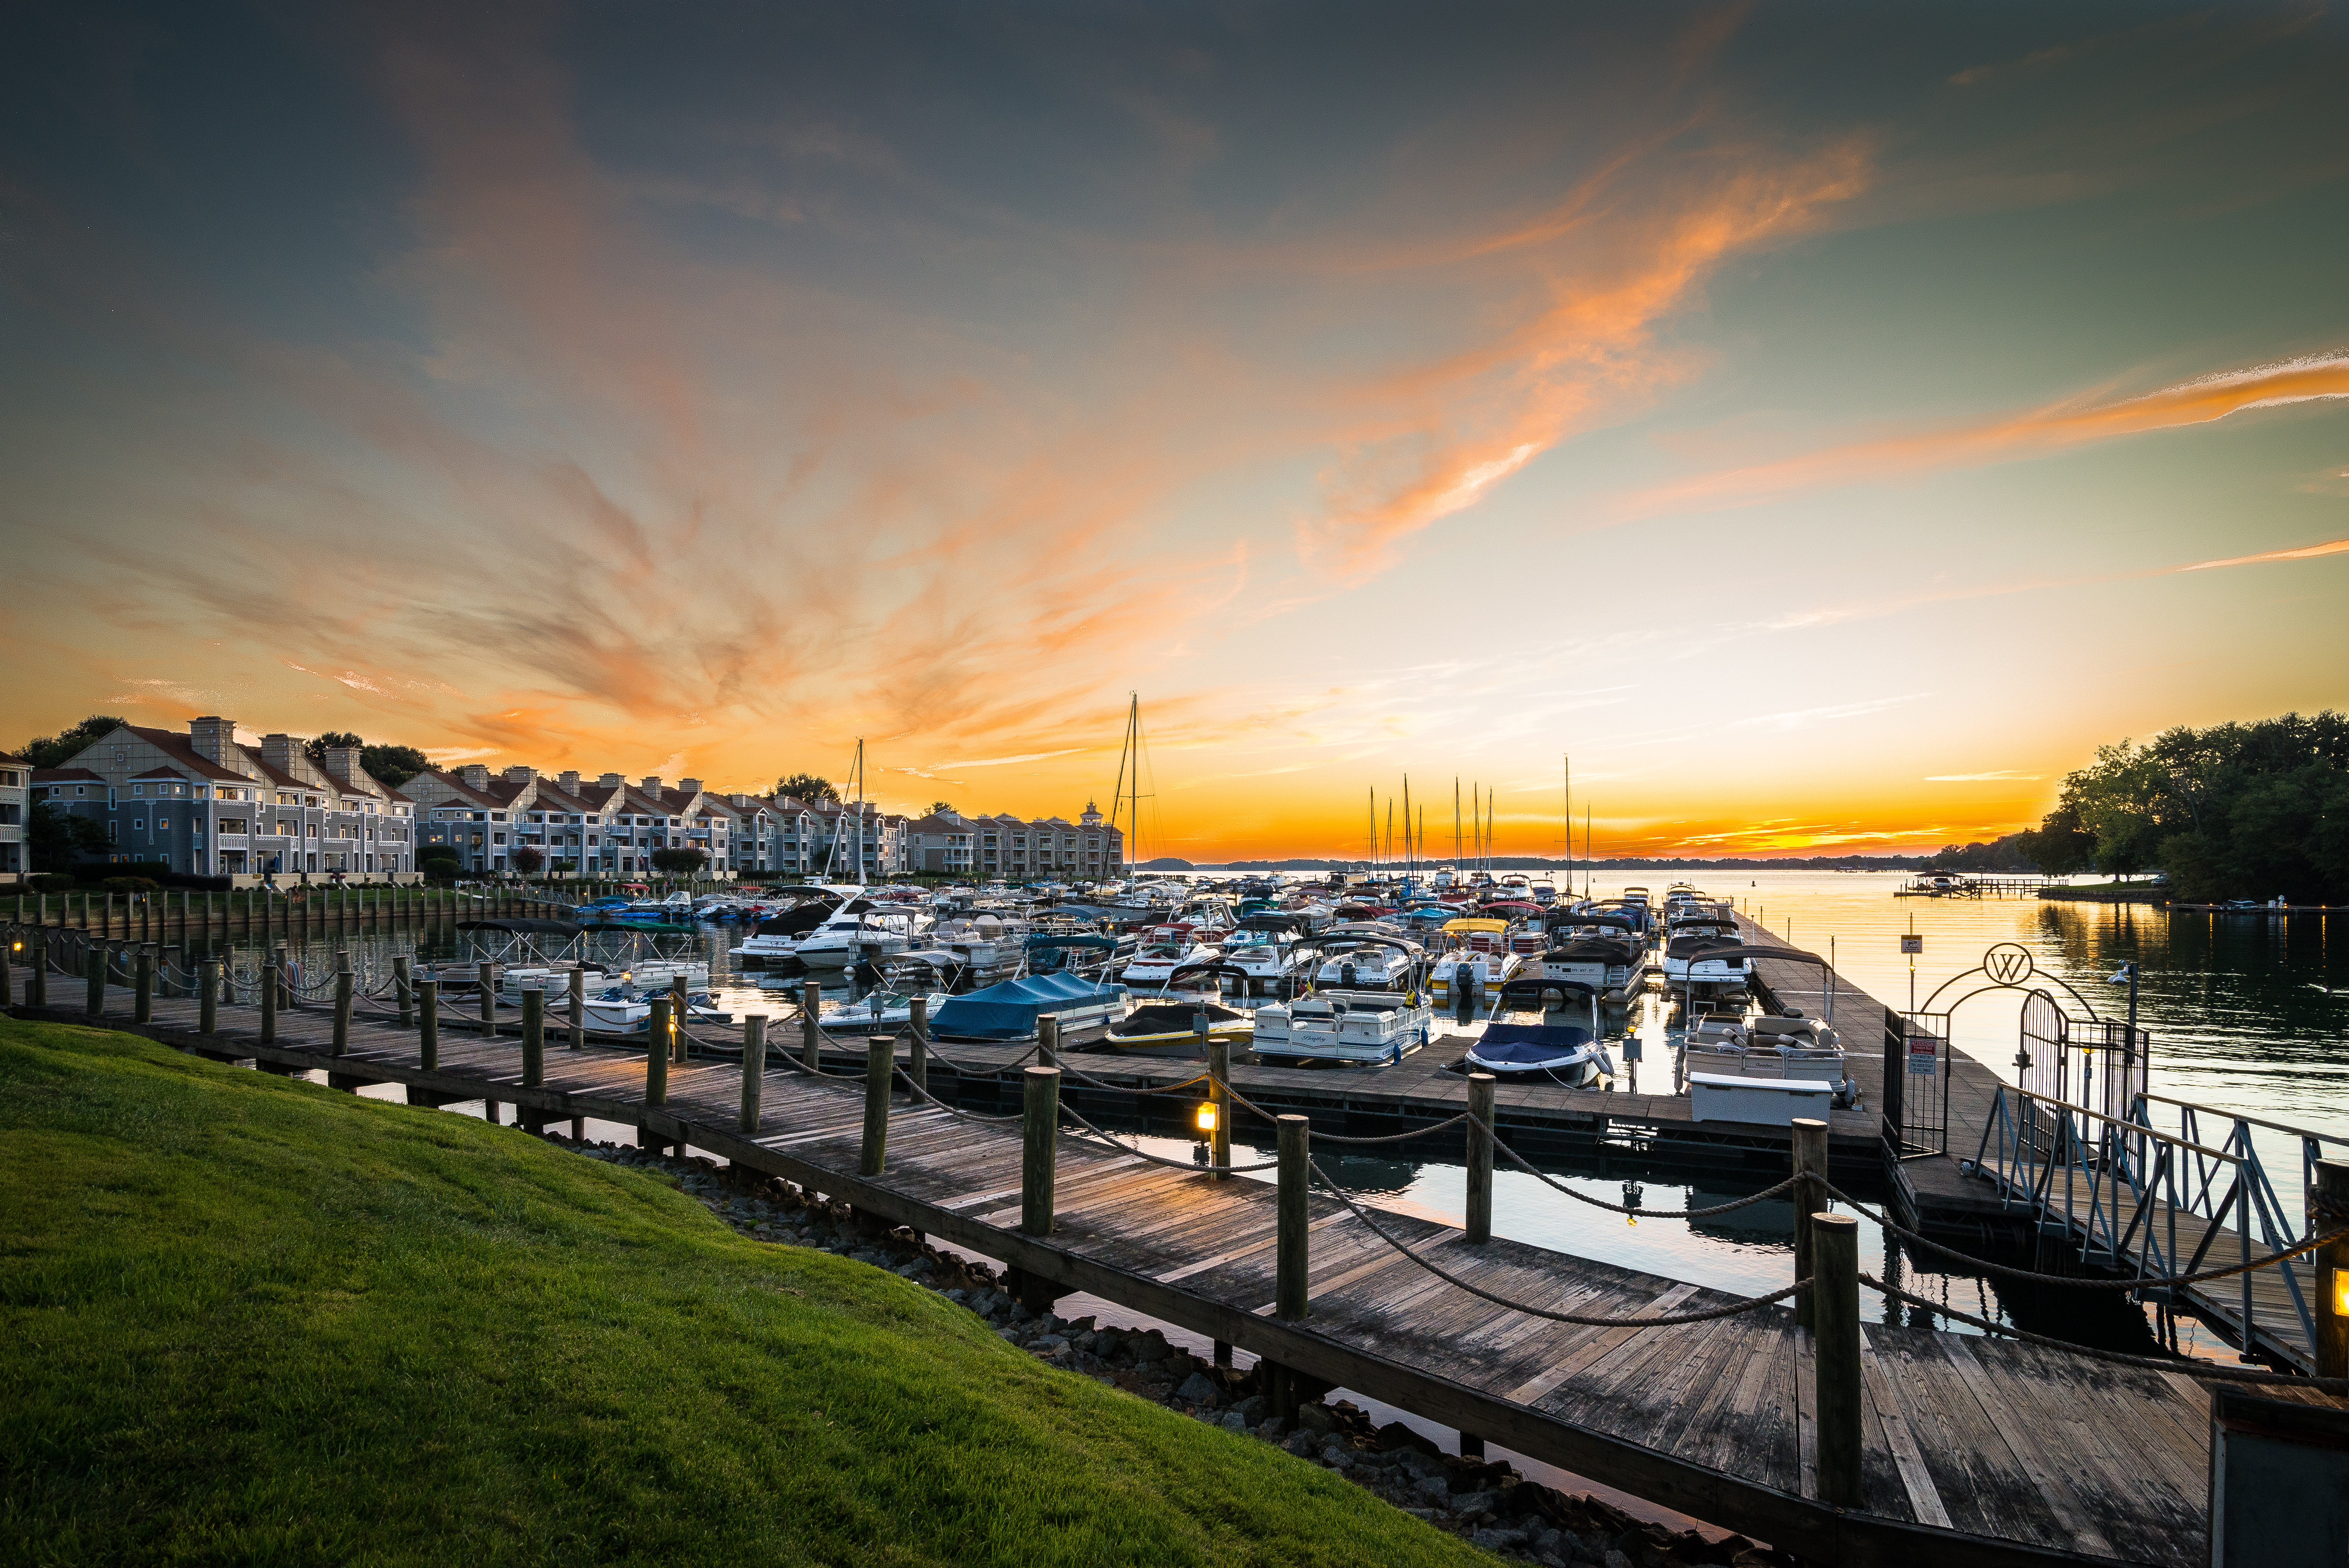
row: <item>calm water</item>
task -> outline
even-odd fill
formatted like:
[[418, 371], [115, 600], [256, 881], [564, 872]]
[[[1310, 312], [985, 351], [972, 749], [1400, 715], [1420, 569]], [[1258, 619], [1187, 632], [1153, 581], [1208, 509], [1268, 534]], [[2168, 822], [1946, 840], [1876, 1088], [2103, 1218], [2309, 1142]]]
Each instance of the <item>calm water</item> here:
[[[2140, 1023], [2153, 1032], [2152, 1084], [2157, 1092], [2349, 1137], [2349, 936], [2338, 920], [2168, 914], [2142, 907], [2069, 904], [2034, 899], [1893, 899], [1899, 874], [1790, 872], [1690, 878], [1803, 947], [1833, 954], [1846, 980], [1898, 1006], [1908, 1002], [1911, 975], [1899, 938], [1912, 928], [1925, 939], [1913, 977], [1920, 1001], [1999, 942], [2022, 942], [2044, 969], [2068, 983], [2102, 1014], [2124, 1014], [2127, 992], [2106, 980], [2126, 958], [2141, 965]], [[1516, 1239], [1747, 1295], [1776, 1288], [1791, 1280], [1791, 1204], [1775, 1201], [1699, 1222], [1643, 1217], [1635, 1223], [1557, 1195], [1518, 1171], [1495, 1172], [1495, 1229]], [[2106, 1301], [2092, 1307], [2008, 1297], [1984, 1280], [1904, 1269], [1906, 1287], [1971, 1312], [2090, 1341], [2141, 1349], [2148, 1342], [2137, 1310]], [[1324, 1167], [1359, 1196], [1456, 1223], [1464, 1208], [1464, 1176], [1456, 1143], [1403, 1144], [1412, 1157], [1340, 1157]], [[1770, 1186], [1776, 1176], [1702, 1176], [1612, 1155], [1604, 1166], [1546, 1161], [1543, 1169], [1573, 1189], [1620, 1203], [1634, 1186], [1641, 1202], [1665, 1208], [1703, 1207]], [[657, 938], [664, 954], [690, 948], [710, 963], [715, 994], [730, 1011], [784, 1016], [799, 977], [741, 972], [726, 954], [740, 930], [709, 927], [695, 937]], [[1965, 1003], [1952, 1019], [1958, 1045], [1998, 1072], [2012, 1077], [2020, 995], [1996, 991]], [[394, 953], [444, 958], [475, 955], [467, 937], [442, 931], [419, 944], [414, 933], [353, 940], [361, 974], [387, 982]], [[2298, 1213], [2301, 1183], [2298, 1148], [2288, 1137], [2261, 1134], [2261, 1153], [2289, 1213]], [[1670, 1083], [1659, 1019], [1633, 1016], [1630, 1025], [1650, 1037], [1645, 1073]], [[1881, 1236], [1863, 1225], [1863, 1268], [1884, 1273]], [[316, 943], [302, 956], [314, 975], [332, 969], [332, 943]], [[610, 959], [651, 952], [656, 939], [633, 938], [608, 950]], [[1187, 1140], [1145, 1137], [1153, 1150], [1187, 1159]], [[827, 1001], [850, 999], [841, 976], [830, 975]], [[1671, 877], [1651, 872], [1640, 879], [1659, 894]], [[1621, 892], [1602, 880], [1599, 897]], [[1235, 1130], [1246, 1149], [1251, 1128]]]

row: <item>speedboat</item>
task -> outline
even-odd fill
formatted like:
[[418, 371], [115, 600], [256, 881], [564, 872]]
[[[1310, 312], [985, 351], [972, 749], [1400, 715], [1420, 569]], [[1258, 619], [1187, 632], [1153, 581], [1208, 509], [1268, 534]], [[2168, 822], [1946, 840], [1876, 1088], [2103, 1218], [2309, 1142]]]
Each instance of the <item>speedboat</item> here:
[[1237, 971], [1237, 981], [1247, 993], [1261, 992], [1278, 995], [1285, 983], [1296, 976], [1314, 962], [1310, 949], [1301, 952], [1297, 945], [1268, 935], [1257, 940], [1257, 934], [1245, 927], [1221, 949], [1220, 965], [1226, 971]]
[[1205, 1015], [1208, 1038], [1245, 1045], [1254, 1033], [1255, 1022], [1251, 1014], [1211, 1003], [1188, 1001], [1148, 1001], [1136, 1006], [1121, 1019], [1112, 1022], [1102, 1039], [1106, 1045], [1127, 1055], [1188, 1056], [1198, 1054], [1200, 1041], [1199, 1019]]
[[1462, 1060], [1469, 1072], [1482, 1071], [1514, 1081], [1544, 1080], [1574, 1088], [1602, 1089], [1610, 1087], [1615, 1068], [1603, 1043], [1587, 1026], [1563, 1023], [1495, 1022], [1489, 1023]]
[[917, 998], [924, 1002], [926, 1018], [936, 1016], [950, 995], [942, 989], [922, 989], [916, 985], [905, 990], [888, 985], [869, 992], [864, 996], [823, 1015], [825, 1022], [841, 1026], [863, 1025], [877, 1031], [906, 1026], [911, 1022], [913, 1002]]
[[914, 916], [905, 913], [882, 913], [855, 900], [810, 932], [794, 946], [793, 954], [810, 967], [843, 967], [863, 959], [881, 959], [904, 952], [912, 945]]
[[1315, 973], [1316, 986], [1335, 986], [1349, 990], [1409, 990], [1422, 961], [1422, 951], [1415, 944], [1397, 937], [1368, 935], [1334, 936], [1321, 944], [1322, 959]]
[[1178, 968], [1217, 962], [1218, 950], [1214, 947], [1177, 941], [1151, 943], [1139, 949], [1122, 969], [1119, 979], [1129, 987], [1148, 986], [1162, 987], [1168, 984]]
[[1359, 1065], [1393, 1065], [1428, 1042], [1433, 1024], [1433, 1009], [1388, 992], [1324, 991], [1288, 1002], [1255, 1010], [1253, 1049], [1258, 1059], [1316, 1060]]
[[1473, 995], [1492, 995], [1526, 967], [1527, 960], [1516, 953], [1481, 951], [1463, 947], [1450, 950], [1436, 960], [1431, 972], [1430, 989], [1438, 1000], [1447, 1004], [1454, 998], [1454, 986], [1464, 979]]

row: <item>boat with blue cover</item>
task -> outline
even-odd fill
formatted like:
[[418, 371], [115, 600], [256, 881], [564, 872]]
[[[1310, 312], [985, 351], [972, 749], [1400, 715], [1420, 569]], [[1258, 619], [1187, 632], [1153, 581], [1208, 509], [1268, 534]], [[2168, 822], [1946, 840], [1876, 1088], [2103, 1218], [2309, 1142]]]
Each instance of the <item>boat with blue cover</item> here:
[[1064, 1030], [1108, 1022], [1123, 1016], [1128, 994], [1123, 986], [1101, 986], [1069, 974], [1030, 975], [949, 999], [931, 1019], [932, 1035], [937, 1039], [984, 1042], [1020, 1041], [1035, 1037], [1040, 1016], [1056, 1016]]

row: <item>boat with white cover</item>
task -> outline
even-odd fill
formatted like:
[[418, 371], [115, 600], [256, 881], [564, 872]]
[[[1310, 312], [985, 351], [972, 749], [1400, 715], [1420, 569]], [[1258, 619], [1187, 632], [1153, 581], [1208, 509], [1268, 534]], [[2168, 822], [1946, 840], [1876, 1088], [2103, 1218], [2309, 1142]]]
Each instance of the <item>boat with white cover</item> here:
[[1317, 1061], [1368, 1066], [1392, 1066], [1430, 1041], [1433, 1010], [1391, 991], [1323, 991], [1255, 1010], [1252, 1048], [1259, 1060]]

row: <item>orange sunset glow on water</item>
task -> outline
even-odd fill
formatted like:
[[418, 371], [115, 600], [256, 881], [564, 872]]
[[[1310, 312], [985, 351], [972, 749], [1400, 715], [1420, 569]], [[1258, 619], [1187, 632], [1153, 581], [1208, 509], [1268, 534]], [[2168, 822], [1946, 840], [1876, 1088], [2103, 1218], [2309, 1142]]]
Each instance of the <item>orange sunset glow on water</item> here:
[[1193, 860], [1364, 854], [1388, 800], [1448, 857], [1458, 792], [1492, 791], [1495, 852], [1555, 857], [1579, 855], [1903, 853], [2034, 825], [2069, 771], [2119, 738], [2349, 701], [2349, 223], [2336, 98], [2349, 44], [2338, 16], [2309, 10], [1247, 7], [703, 9], [647, 17], [594, 8], [53, 13], [15, 53], [0, 117], [0, 387], [9, 593], [0, 738], [10, 745], [101, 712], [171, 728], [218, 713], [246, 733], [350, 731], [456, 763], [689, 777], [754, 792], [799, 769], [841, 779], [860, 739], [881, 805], [1071, 816], [1115, 789], [1131, 694], [1148, 738], [1141, 850]]

